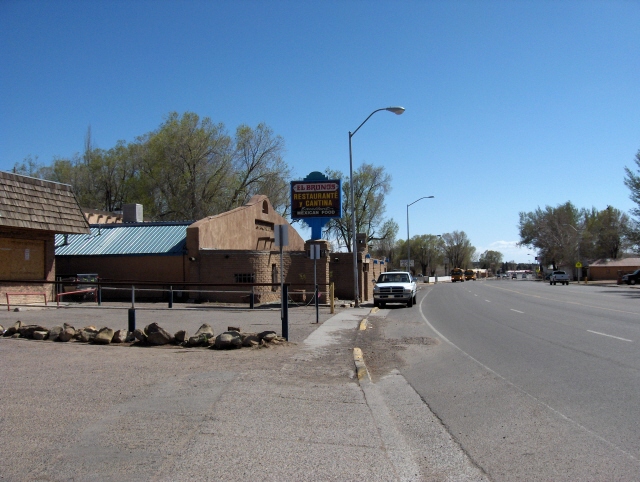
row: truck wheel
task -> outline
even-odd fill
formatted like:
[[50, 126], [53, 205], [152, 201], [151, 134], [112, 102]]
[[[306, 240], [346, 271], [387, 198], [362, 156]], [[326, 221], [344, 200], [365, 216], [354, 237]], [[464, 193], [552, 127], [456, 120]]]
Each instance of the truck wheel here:
[[373, 304], [375, 308], [378, 308], [379, 307], [379, 303], [378, 301], [374, 301], [374, 302]]
[[551, 280], [549, 284], [552, 285], [553, 283]]
[[631, 285], [635, 285], [636, 284], [636, 280], [632, 278], [632, 279], [629, 280], [629, 284]]
[[410, 308], [413, 306], [413, 297], [411, 297], [407, 303], [407, 307]]
[[555, 286], [558, 284], [554, 281], [553, 284]]

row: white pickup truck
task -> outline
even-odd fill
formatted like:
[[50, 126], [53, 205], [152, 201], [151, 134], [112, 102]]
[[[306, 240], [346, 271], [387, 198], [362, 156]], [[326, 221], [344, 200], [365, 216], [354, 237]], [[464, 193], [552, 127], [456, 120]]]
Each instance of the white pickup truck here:
[[381, 274], [375, 284], [373, 292], [374, 298], [374, 307], [384, 308], [386, 303], [402, 303], [407, 305], [407, 307], [411, 307], [416, 303], [417, 285], [410, 272], [386, 272]]
[[558, 283], [562, 284], [562, 285], [566, 284], [567, 286], [569, 283], [569, 275], [564, 271], [560, 270], [556, 270], [554, 271], [553, 271], [549, 279], [550, 281], [550, 285], [555, 285]]

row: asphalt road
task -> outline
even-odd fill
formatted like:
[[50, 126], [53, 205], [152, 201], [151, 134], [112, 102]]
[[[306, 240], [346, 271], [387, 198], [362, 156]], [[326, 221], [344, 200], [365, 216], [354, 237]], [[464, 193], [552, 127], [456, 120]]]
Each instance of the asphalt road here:
[[439, 342], [427, 350], [409, 348], [402, 354], [407, 364], [399, 370], [445, 426], [473, 462], [495, 481], [528, 480], [638, 480], [640, 472], [640, 324], [640, 291], [625, 287], [557, 286], [531, 281], [484, 281], [422, 286], [416, 308], [389, 310], [385, 336], [396, 339], [416, 334], [432, 337]]

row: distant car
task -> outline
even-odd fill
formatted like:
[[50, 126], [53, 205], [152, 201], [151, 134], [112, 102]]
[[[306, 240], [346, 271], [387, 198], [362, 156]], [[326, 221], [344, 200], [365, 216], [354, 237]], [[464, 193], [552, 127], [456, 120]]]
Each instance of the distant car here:
[[517, 274], [515, 273], [514, 272], [511, 276], [512, 279], [517, 279]]
[[640, 269], [639, 269], [637, 270], [636, 270], [632, 273], [623, 275], [622, 280], [625, 284], [634, 285], [640, 281]]

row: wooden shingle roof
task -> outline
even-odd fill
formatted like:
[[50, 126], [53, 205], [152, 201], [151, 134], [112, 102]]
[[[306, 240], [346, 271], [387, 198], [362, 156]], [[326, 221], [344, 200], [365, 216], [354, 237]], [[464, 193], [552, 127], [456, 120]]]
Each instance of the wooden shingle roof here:
[[64, 234], [73, 234], [90, 233], [89, 227], [70, 185], [63, 184], [0, 171], [0, 227], [7, 227], [43, 230]]

